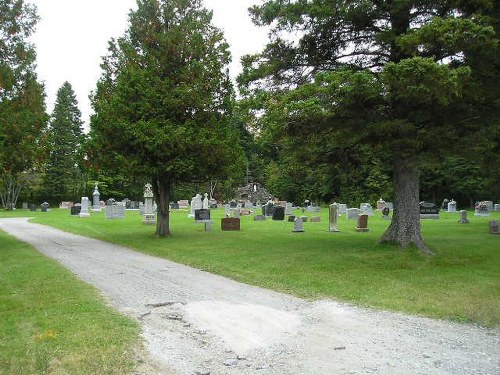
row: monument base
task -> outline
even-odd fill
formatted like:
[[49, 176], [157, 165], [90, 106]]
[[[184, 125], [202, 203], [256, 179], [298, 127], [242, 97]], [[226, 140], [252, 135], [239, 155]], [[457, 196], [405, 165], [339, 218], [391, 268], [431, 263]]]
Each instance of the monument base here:
[[356, 228], [356, 232], [368, 232], [369, 230], [369, 228]]
[[79, 217], [86, 218], [86, 217], [90, 217], [90, 213], [86, 212], [87, 213], [81, 213], [80, 212]]
[[155, 218], [155, 214], [144, 214], [142, 223], [147, 225], [151, 225], [156, 224]]

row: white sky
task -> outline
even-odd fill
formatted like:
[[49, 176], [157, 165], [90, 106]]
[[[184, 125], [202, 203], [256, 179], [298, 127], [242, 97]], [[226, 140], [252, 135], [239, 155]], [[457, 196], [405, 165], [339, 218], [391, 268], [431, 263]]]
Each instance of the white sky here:
[[[129, 10], [136, 7], [136, 0], [25, 0], [36, 5], [41, 19], [32, 38], [37, 50], [37, 70], [40, 80], [45, 84], [47, 112], [52, 112], [57, 91], [66, 80], [71, 84], [76, 94], [83, 121], [88, 125], [91, 110], [89, 96], [101, 74], [100, 64], [102, 56], [106, 56], [109, 39], [122, 36], [127, 27]], [[247, 11], [251, 5], [259, 4], [261, 0], [203, 0], [206, 8], [214, 10], [213, 23], [224, 31], [225, 37], [230, 46], [233, 61], [230, 67], [231, 76], [234, 77], [241, 71], [240, 56], [260, 51], [267, 40], [267, 31], [253, 25]]]

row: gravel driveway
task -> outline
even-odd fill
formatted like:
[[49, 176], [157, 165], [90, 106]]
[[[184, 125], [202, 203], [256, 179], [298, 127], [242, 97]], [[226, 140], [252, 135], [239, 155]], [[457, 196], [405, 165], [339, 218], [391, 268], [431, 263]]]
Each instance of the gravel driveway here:
[[71, 234], [45, 226], [31, 223], [25, 218], [0, 219], [0, 228], [60, 262], [80, 278], [98, 288], [111, 304], [120, 311], [138, 320], [142, 326], [142, 334], [154, 365], [144, 372], [148, 374], [311, 374], [396, 374], [400, 375], [467, 374], [500, 374], [500, 332], [473, 326], [362, 308], [330, 300], [308, 301], [284, 294], [243, 284], [169, 261], [141, 254], [119, 246]]

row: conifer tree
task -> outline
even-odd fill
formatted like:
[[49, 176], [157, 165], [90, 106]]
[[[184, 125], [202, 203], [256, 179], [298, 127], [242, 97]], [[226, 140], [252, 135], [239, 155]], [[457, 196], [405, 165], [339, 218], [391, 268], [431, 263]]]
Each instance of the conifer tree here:
[[235, 131], [230, 124], [233, 93], [228, 71], [230, 53], [222, 32], [211, 23], [212, 13], [203, 8], [201, 0], [137, 0], [137, 10], [130, 13], [128, 30], [123, 37], [110, 43], [109, 54], [102, 65], [103, 73], [93, 99], [94, 115], [91, 120], [90, 145], [91, 159], [94, 164], [103, 167], [125, 170], [151, 183], [158, 208], [156, 235], [161, 237], [170, 236], [169, 215], [169, 205], [175, 183], [209, 181], [211, 177], [225, 178], [225, 167], [241, 159]]
[[69, 82], [64, 82], [57, 92], [57, 96], [54, 108], [50, 120], [47, 139], [48, 147], [48, 155], [43, 186], [43, 190], [47, 200], [51, 200], [55, 203], [65, 200], [71, 199], [73, 200], [78, 199], [80, 185], [78, 179], [81, 174], [82, 160], [82, 148], [83, 138], [81, 114], [73, 88]]

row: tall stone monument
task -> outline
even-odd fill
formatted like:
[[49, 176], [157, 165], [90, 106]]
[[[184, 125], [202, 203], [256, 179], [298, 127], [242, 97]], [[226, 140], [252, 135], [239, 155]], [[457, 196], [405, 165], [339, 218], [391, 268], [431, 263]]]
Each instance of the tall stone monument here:
[[337, 227], [337, 223], [339, 215], [339, 205], [335, 202], [329, 206], [329, 231], [332, 232], [340, 232]]
[[145, 201], [144, 208], [143, 223], [151, 225], [151, 224], [155, 224], [155, 213], [153, 207], [153, 199], [154, 195], [152, 190], [152, 186], [149, 182], [145, 185], [144, 192], [144, 197]]
[[100, 202], [100, 194], [98, 190], [98, 182], [95, 182], [95, 186], [93, 194], [93, 204], [92, 211], [96, 212], [100, 212], [101, 211]]

